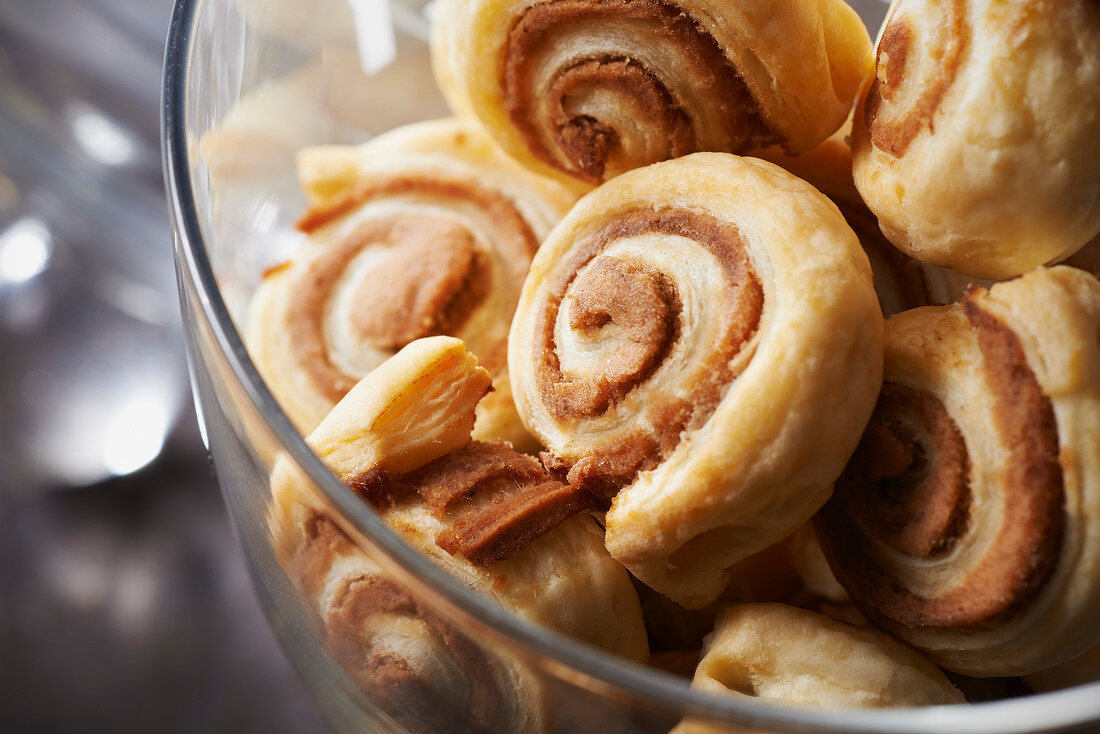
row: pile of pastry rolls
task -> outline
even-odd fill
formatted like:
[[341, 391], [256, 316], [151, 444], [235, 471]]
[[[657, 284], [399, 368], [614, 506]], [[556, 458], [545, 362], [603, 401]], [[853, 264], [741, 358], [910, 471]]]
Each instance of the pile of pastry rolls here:
[[[311, 446], [401, 536], [455, 576], [518, 614], [616, 654], [692, 678], [700, 689], [815, 706], [870, 707], [960, 703], [972, 677], [1020, 678], [1037, 691], [1090, 680], [1100, 634], [1100, 198], [1100, 7], [1090, 0], [896, 0], [875, 46], [844, 0], [439, 0], [434, 17], [431, 53], [438, 81], [457, 117], [396, 129], [361, 146], [305, 149], [297, 161], [308, 206], [298, 225], [308, 240], [290, 261], [268, 272], [253, 299], [246, 341], [263, 377]], [[369, 694], [390, 691], [396, 720], [427, 730], [460, 714], [476, 732], [553, 729], [537, 680], [512, 661], [492, 658], [401, 588], [349, 538], [285, 460], [272, 473], [274, 533], [289, 570], [326, 622], [332, 655]]]

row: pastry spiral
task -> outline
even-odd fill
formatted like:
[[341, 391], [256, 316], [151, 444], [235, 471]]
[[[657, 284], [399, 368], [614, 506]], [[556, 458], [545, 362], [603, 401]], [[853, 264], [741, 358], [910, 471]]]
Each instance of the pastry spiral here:
[[915, 309], [887, 321], [884, 385], [876, 409], [859, 447], [816, 521], [823, 547], [839, 580], [869, 620], [927, 653], [942, 667], [972, 676], [1019, 675], [1049, 667], [1100, 641], [1100, 592], [1100, 282], [1080, 270], [1060, 267], [1036, 270], [1016, 280], [969, 292], [959, 305]]
[[1100, 99], [1100, 7], [1092, 0], [895, 0], [877, 45], [877, 74], [856, 114], [853, 138], [855, 183], [889, 239], [902, 250], [921, 260], [951, 267], [974, 277], [1004, 279], [1073, 253], [1100, 232], [1100, 138], [1097, 134]]
[[[535, 460], [503, 445], [470, 441], [477, 401], [490, 389], [490, 377], [456, 338], [437, 337], [414, 341], [367, 376], [341, 400], [306, 440], [336, 475], [363, 496], [394, 531], [460, 581], [528, 619], [628, 658], [644, 661], [648, 652], [639, 603], [626, 572], [606, 554], [597, 524], [581, 510], [589, 505], [582, 493], [550, 477]], [[412, 731], [448, 731], [459, 721], [470, 721], [470, 731], [540, 731], [544, 719], [537, 682], [518, 663], [498, 657], [476, 644], [430, 607], [412, 596], [343, 533], [295, 467], [281, 458], [272, 473], [274, 531], [285, 565], [315, 605], [326, 627], [330, 652], [383, 710]]]
[[576, 198], [553, 182], [525, 172], [496, 149], [473, 122], [453, 119], [407, 126], [357, 148], [333, 147], [306, 149], [299, 156], [299, 175], [311, 207], [299, 225], [311, 238], [289, 263], [269, 271], [254, 297], [249, 316], [248, 345], [261, 374], [296, 426], [306, 434], [357, 381], [414, 338], [441, 334], [461, 337], [493, 376], [496, 390], [478, 409], [477, 438], [502, 438], [527, 449], [531, 441], [516, 419], [506, 378], [506, 342], [509, 325], [529, 263], [542, 238]]
[[707, 0], [441, 0], [433, 25], [432, 50], [437, 79], [455, 110], [476, 115], [508, 152], [534, 169], [567, 180], [596, 184], [628, 170], [698, 151], [741, 152], [774, 143], [795, 154], [808, 151], [842, 125], [872, 64], [870, 40], [859, 16], [841, 0], [722, 2]]
[[[963, 696], [935, 666], [911, 649], [874, 630], [853, 627], [817, 614], [779, 604], [753, 604], [731, 607], [720, 615], [715, 631], [708, 637], [692, 685], [699, 689], [732, 695], [744, 695], [813, 706], [873, 708], [965, 703]], [[726, 729], [687, 720], [674, 730], [675, 734], [699, 734]]]
[[549, 465], [612, 501], [606, 519], [606, 547], [642, 581], [687, 607], [705, 607], [727, 586], [733, 564], [789, 535], [825, 501], [871, 412], [881, 376], [881, 318], [866, 257], [837, 209], [812, 187], [768, 162], [718, 153], [700, 153], [624, 174], [584, 197], [551, 234], [533, 262], [511, 329], [508, 366], [520, 417], [554, 457]]

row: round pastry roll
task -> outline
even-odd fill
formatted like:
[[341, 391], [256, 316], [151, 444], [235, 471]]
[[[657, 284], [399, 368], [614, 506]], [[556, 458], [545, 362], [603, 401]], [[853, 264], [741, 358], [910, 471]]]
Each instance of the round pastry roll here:
[[[708, 637], [692, 683], [698, 689], [730, 695], [744, 695], [804, 705], [857, 708], [901, 707], [966, 703], [962, 695], [936, 667], [918, 653], [876, 630], [854, 627], [815, 613], [780, 604], [750, 604], [731, 607], [720, 615], [714, 632]], [[674, 734], [700, 734], [724, 729], [688, 720], [675, 729]]]
[[969, 292], [959, 305], [915, 309], [887, 321], [884, 385], [872, 418], [859, 447], [816, 521], [823, 548], [839, 581], [870, 621], [927, 653], [943, 668], [975, 676], [1020, 675], [1049, 667], [1082, 652], [1100, 639], [1100, 430], [1100, 282], [1083, 271], [1060, 267], [1036, 270], [1016, 280]]
[[[361, 494], [396, 533], [467, 586], [485, 594], [525, 618], [630, 659], [646, 660], [648, 649], [638, 599], [627, 573], [604, 550], [599, 526], [583, 510], [591, 504], [583, 492], [549, 476], [535, 458], [517, 453], [505, 444], [470, 441], [477, 403], [490, 389], [490, 376], [456, 338], [437, 337], [414, 341], [367, 376], [341, 400], [306, 441], [340, 479]], [[546, 716], [536, 681], [517, 661], [503, 658], [474, 643], [438, 612], [407, 592], [342, 531], [298, 470], [282, 457], [272, 473], [274, 538], [286, 567], [316, 607], [326, 627], [329, 651], [385, 712], [413, 731], [451, 731], [461, 721], [473, 732], [541, 731]]]
[[900, 251], [884, 236], [873, 213], [868, 209], [855, 186], [852, 174], [852, 154], [848, 141], [851, 127], [850, 122], [807, 154], [791, 157], [775, 147], [760, 152], [761, 157], [774, 163], [812, 184], [837, 206], [858, 237], [871, 265], [875, 288], [885, 317], [920, 306], [958, 301], [971, 279], [948, 269], [920, 262]]
[[792, 153], [807, 152], [842, 125], [872, 64], [870, 40], [859, 16], [841, 0], [726, 2], [702, 0], [441, 0], [433, 23], [432, 52], [438, 82], [455, 110], [475, 114], [510, 153], [537, 171], [593, 185], [631, 169], [698, 151], [740, 152], [775, 143]]
[[896, 0], [889, 14], [877, 47], [877, 74], [856, 114], [853, 139], [855, 183], [890, 241], [915, 258], [953, 268], [974, 277], [1004, 279], [1069, 255], [1100, 233], [1100, 7], [1092, 0], [1037, 2], [1030, 0]]
[[827, 498], [871, 412], [881, 378], [881, 318], [866, 257], [838, 210], [815, 189], [768, 162], [718, 153], [700, 153], [624, 174], [584, 197], [551, 234], [533, 262], [509, 336], [509, 367], [519, 415], [552, 455], [548, 465], [611, 501], [605, 523], [607, 548], [642, 581], [685, 606], [696, 608], [711, 603], [730, 582], [731, 566], [780, 540], [808, 519]]
[[496, 391], [479, 406], [477, 438], [503, 438], [528, 449], [532, 441], [517, 421], [506, 377], [506, 342], [509, 325], [528, 266], [541, 240], [576, 198], [554, 182], [529, 174], [497, 150], [473, 122], [451, 119], [404, 127], [358, 148], [332, 147], [306, 149], [299, 156], [299, 176], [311, 208], [298, 225], [310, 238], [289, 262], [268, 272], [254, 297], [249, 314], [248, 346], [261, 374], [300, 431], [307, 434], [355, 383], [403, 346], [420, 337], [443, 334], [461, 337], [494, 377]]

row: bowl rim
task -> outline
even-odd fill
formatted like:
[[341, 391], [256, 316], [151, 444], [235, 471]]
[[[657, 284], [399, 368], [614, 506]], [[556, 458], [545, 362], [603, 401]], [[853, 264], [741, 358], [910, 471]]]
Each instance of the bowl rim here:
[[791, 706], [757, 699], [743, 699], [694, 689], [681, 677], [622, 659], [520, 618], [483, 595], [471, 591], [402, 540], [314, 455], [259, 376], [220, 292], [197, 215], [186, 124], [187, 80], [199, 9], [211, 0], [175, 0], [168, 34], [163, 67], [161, 109], [161, 149], [165, 186], [175, 235], [175, 255], [181, 296], [186, 297], [185, 281], [193, 287], [203, 316], [235, 379], [278, 442], [352, 529], [372, 541], [387, 557], [386, 561], [406, 574], [414, 589], [476, 629], [506, 646], [532, 655], [543, 672], [601, 695], [638, 702], [712, 722], [763, 727], [773, 731], [920, 734], [932, 731], [968, 734], [1052, 731], [1100, 721], [1100, 683], [1009, 699], [971, 704], [893, 709], [834, 709]]

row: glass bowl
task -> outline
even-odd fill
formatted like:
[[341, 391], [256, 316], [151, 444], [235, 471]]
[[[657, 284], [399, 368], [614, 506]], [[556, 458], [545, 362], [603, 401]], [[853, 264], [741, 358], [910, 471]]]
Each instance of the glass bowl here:
[[[438, 701], [462, 702], [463, 691], [478, 683], [463, 672], [430, 697], [417, 687], [374, 689], [356, 682], [327, 650], [328, 630], [282, 565], [271, 531], [269, 473], [280, 454], [304, 473], [342, 530], [416, 602], [415, 607], [456, 631], [482, 655], [503, 662], [525, 681], [537, 713], [526, 730], [573, 732], [665, 732], [686, 716], [741, 732], [1028, 732], [1092, 728], [1100, 722], [1100, 685], [973, 705], [896, 710], [825, 710], [785, 706], [749, 698], [722, 697], [690, 689], [686, 679], [624, 661], [523, 620], [462, 585], [403, 542], [311, 452], [261, 380], [242, 343], [240, 328], [248, 300], [265, 267], [277, 262], [299, 243], [291, 225], [304, 206], [294, 175], [294, 153], [307, 144], [356, 142], [401, 124], [446, 115], [428, 66], [426, 9], [422, 0], [320, 0], [306, 4], [285, 0], [178, 0], [173, 14], [165, 66], [162, 128], [165, 173], [174, 223], [178, 281], [194, 391], [202, 429], [259, 598], [272, 628], [325, 716], [338, 731], [484, 731], [459, 704], [441, 711]], [[855, 4], [875, 29], [886, 8], [878, 0]]]

